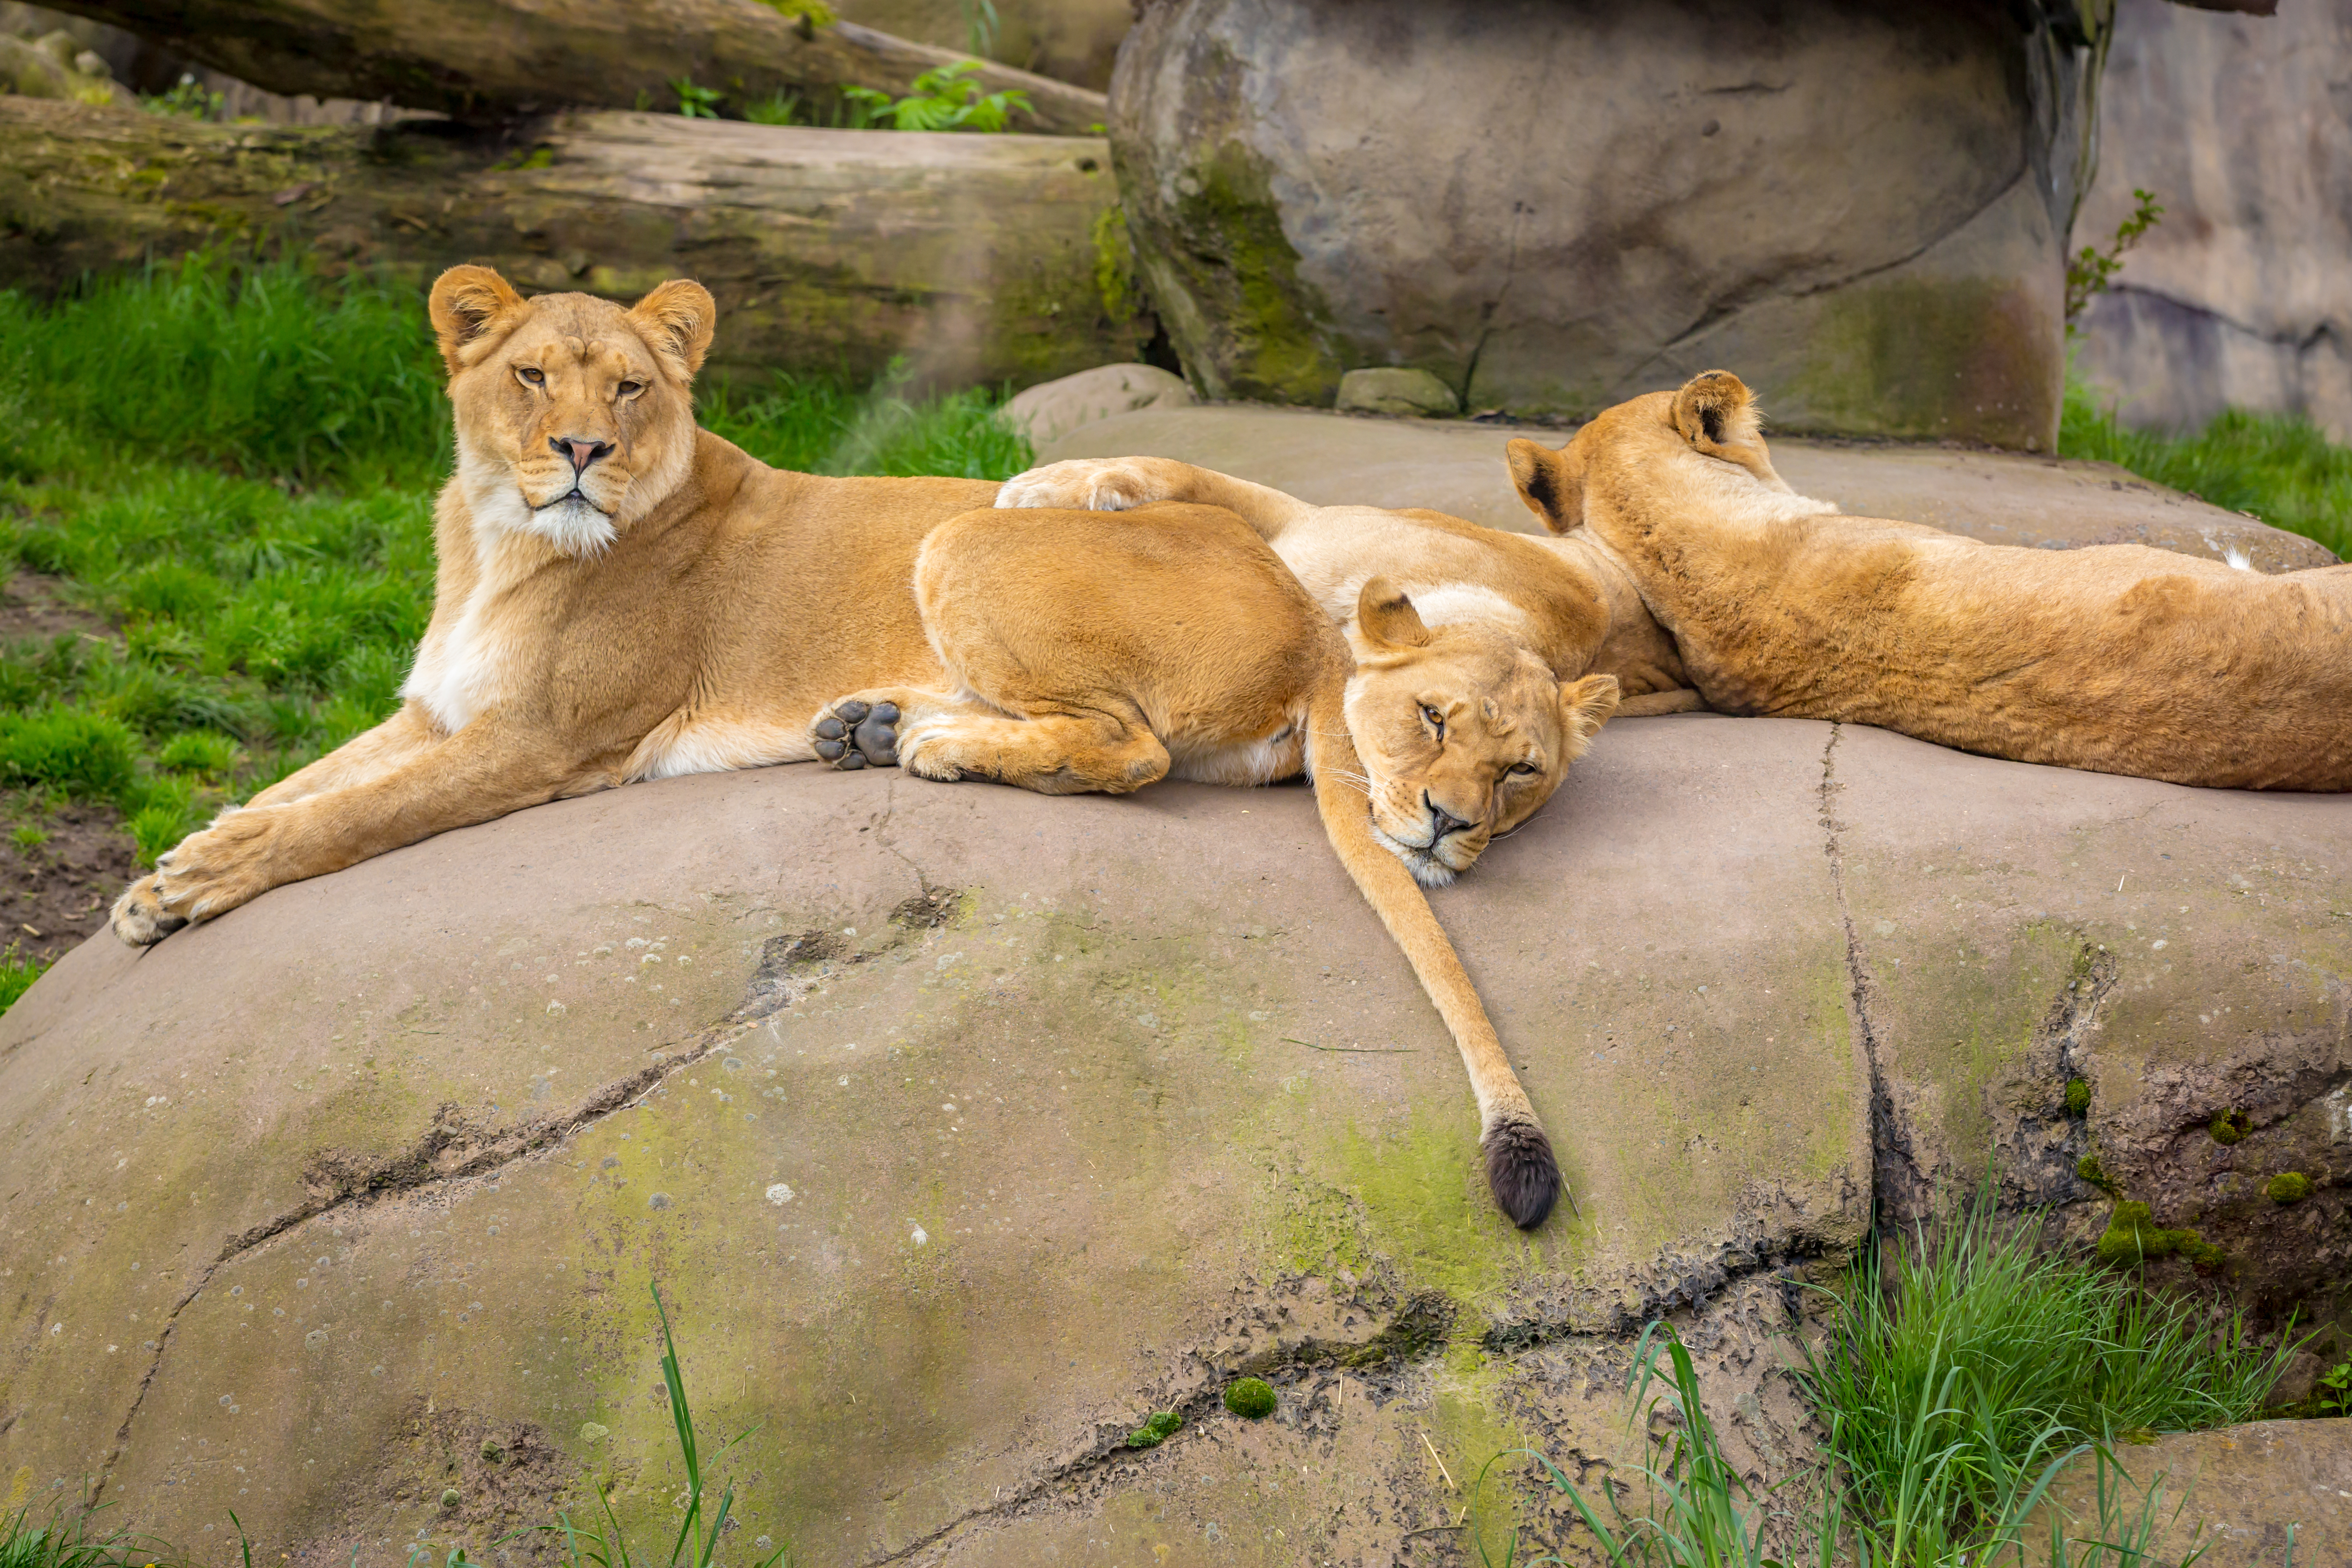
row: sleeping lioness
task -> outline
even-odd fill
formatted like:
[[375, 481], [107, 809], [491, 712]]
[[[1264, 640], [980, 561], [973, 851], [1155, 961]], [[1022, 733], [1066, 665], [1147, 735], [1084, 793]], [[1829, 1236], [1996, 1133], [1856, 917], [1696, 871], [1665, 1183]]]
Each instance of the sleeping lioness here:
[[1526, 503], [1555, 532], [1583, 538], [1623, 564], [1656, 620], [1675, 637], [1691, 683], [1717, 711], [1860, 721], [1990, 756], [2209, 786], [2336, 791], [2352, 788], [2352, 564], [2271, 575], [2131, 543], [2053, 551], [1993, 545], [1912, 523], [1841, 515], [1833, 504], [1798, 496], [1772, 468], [1753, 397], [1737, 376], [1715, 370], [1602, 412], [1558, 452], [1524, 438], [1508, 444], [1509, 464]]
[[[903, 696], [918, 712], [952, 689], [930, 636], [977, 625], [951, 657], [972, 691], [994, 691], [996, 715], [965, 714], [963, 735], [943, 732], [936, 773], [988, 775], [1041, 789], [1131, 789], [1163, 772], [1248, 783], [1310, 767], [1325, 785], [1318, 805], [1349, 870], [1383, 916], [1455, 1034], [1478, 1091], [1490, 1183], [1515, 1221], [1538, 1223], [1558, 1191], [1557, 1167], [1529, 1104], [1420, 890], [1395, 858], [1368, 851], [1372, 826], [1358, 797], [1334, 783], [1415, 798], [1431, 786], [1427, 760], [1418, 751], [1391, 755], [1370, 723], [1360, 754], [1345, 721], [1360, 714], [1441, 712], [1452, 727], [1457, 758], [1510, 777], [1512, 811], [1524, 816], [1553, 788], [1614, 701], [1605, 680], [1568, 685], [1523, 665], [1518, 649], [1469, 634], [1422, 628], [1408, 601], [1388, 591], [1370, 594], [1360, 666], [1247, 529], [1205, 508], [1159, 520], [1155, 538], [1188, 563], [1153, 567], [1139, 542], [1111, 546], [1068, 520], [1017, 524], [992, 543], [991, 482], [950, 479], [831, 479], [772, 469], [694, 424], [690, 385], [711, 340], [715, 313], [709, 295], [685, 280], [659, 285], [633, 309], [572, 293], [524, 300], [495, 271], [454, 268], [438, 279], [429, 310], [446, 363], [457, 432], [457, 468], [436, 508], [436, 605], [404, 691], [391, 719], [235, 808], [160, 858], [116, 903], [112, 926], [126, 942], [150, 943], [188, 921], [219, 916], [268, 889], [525, 806], [643, 779], [815, 758], [821, 745], [839, 760], [887, 760], [898, 738], [869, 703], [862, 712], [836, 702], [846, 692]], [[1060, 662], [1025, 687], [987, 674], [986, 635], [1015, 650], [1049, 626]], [[926, 583], [964, 583], [980, 595], [958, 620], [946, 599], [918, 606], [918, 560], [928, 541], [953, 521]], [[1153, 663], [1181, 642], [1160, 624], [1181, 613], [1214, 658], [1173, 671]], [[1426, 825], [1434, 842], [1494, 827], [1490, 802]], [[1026, 717], [1027, 730], [980, 744], [971, 721]], [[909, 731], [909, 762], [923, 767], [923, 738]]]

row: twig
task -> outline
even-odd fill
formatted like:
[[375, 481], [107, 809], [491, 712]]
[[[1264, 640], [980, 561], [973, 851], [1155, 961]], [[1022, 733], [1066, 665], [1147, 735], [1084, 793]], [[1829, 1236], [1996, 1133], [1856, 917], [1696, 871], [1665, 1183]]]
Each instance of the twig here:
[[1458, 1487], [1454, 1482], [1444, 1462], [1428, 1437], [1425, 1429], [1416, 1428], [1417, 1434], [1438, 1466], [1448, 1488], [1458, 1492]]
[[1284, 1036], [1281, 1040], [1321, 1051], [1348, 1054], [1417, 1054], [1417, 1047], [1355, 1047], [1321, 1045]]

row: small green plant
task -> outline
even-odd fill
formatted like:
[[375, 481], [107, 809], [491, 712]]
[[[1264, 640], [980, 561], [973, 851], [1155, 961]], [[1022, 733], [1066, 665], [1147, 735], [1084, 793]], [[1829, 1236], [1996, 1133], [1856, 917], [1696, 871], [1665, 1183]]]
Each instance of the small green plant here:
[[19, 849], [28, 853], [37, 851], [49, 841], [50, 835], [43, 828], [34, 823], [24, 823], [16, 827], [11, 834], [12, 840]]
[[172, 771], [211, 775], [226, 775], [236, 762], [237, 747], [233, 738], [208, 731], [186, 731], [171, 738], [157, 754], [158, 765]]
[[1227, 1386], [1223, 1396], [1223, 1406], [1230, 1412], [1246, 1419], [1256, 1420], [1271, 1415], [1277, 1406], [1276, 1396], [1272, 1387], [1261, 1378], [1246, 1377], [1235, 1380]]
[[2074, 1078], [2066, 1082], [2063, 1093], [2063, 1105], [2066, 1112], [2070, 1117], [2081, 1118], [2086, 1114], [2091, 1102], [2091, 1087], [2084, 1079]]
[[999, 34], [1000, 19], [995, 0], [961, 0], [964, 17], [968, 51], [976, 56], [993, 56]]
[[687, 78], [673, 79], [669, 84], [677, 100], [677, 113], [683, 117], [719, 119], [717, 107], [727, 95], [719, 89], [702, 87]]
[[2076, 1162], [2075, 1172], [2080, 1179], [2111, 1197], [2120, 1197], [2121, 1186], [2108, 1176], [2095, 1154], [2086, 1152]]
[[[0, 952], [0, 1013], [5, 1013], [32, 984], [46, 969], [47, 964], [21, 956], [20, 942], [12, 941], [5, 951]], [[5, 1559], [0, 1559], [0, 1564], [5, 1564]]]
[[2352, 1359], [2335, 1365], [2315, 1378], [2313, 1399], [2322, 1414], [2352, 1412]]
[[2251, 1119], [2244, 1111], [2226, 1108], [2215, 1116], [2209, 1125], [2209, 1132], [2214, 1142], [2227, 1146], [2238, 1143], [2253, 1130]]
[[1125, 1438], [1125, 1447], [1140, 1449], [1158, 1447], [1183, 1426], [1181, 1415], [1173, 1411], [1162, 1411], [1152, 1415]]
[[226, 101], [222, 93], [206, 89], [192, 74], [184, 73], [174, 85], [161, 94], [142, 95], [140, 101], [142, 107], [152, 112], [202, 121], [219, 120]]
[[2070, 335], [2074, 331], [2076, 321], [2092, 299], [2107, 289], [2115, 275], [2122, 268], [2124, 257], [2162, 217], [2166, 209], [2146, 189], [2134, 189], [2137, 205], [2132, 214], [2123, 219], [2108, 247], [2085, 246], [2069, 261], [2066, 279], [2065, 319]]
[[2287, 1172], [2273, 1176], [2264, 1186], [2264, 1194], [2274, 1204], [2287, 1205], [2301, 1202], [2311, 1194], [2314, 1184], [2302, 1173]]
[[[730, 1479], [714, 1508], [706, 1514], [709, 1480], [706, 1474], [673, 1336], [657, 1286], [650, 1286], [660, 1324], [664, 1349], [661, 1369], [686, 1483], [682, 1519], [667, 1557], [659, 1560], [666, 1568], [711, 1568], [735, 1500], [734, 1483]], [[635, 1568], [641, 1562], [650, 1565], [657, 1560], [634, 1552], [602, 1487], [596, 1489], [604, 1523], [603, 1531], [576, 1525], [567, 1512], [559, 1513], [557, 1521], [514, 1531], [493, 1546], [535, 1533], [560, 1540], [569, 1568]], [[754, 1568], [778, 1568], [791, 1555], [788, 1545], [758, 1561]], [[709, 1457], [714, 1462], [753, 1434], [753, 1428], [741, 1433]]]
[[1025, 91], [1014, 88], [982, 96], [980, 83], [967, 79], [981, 68], [977, 60], [961, 60], [933, 69], [916, 78], [908, 95], [895, 99], [877, 89], [857, 86], [841, 88], [843, 96], [864, 110], [869, 125], [887, 121], [893, 130], [934, 132], [966, 130], [983, 132], [1005, 132], [1013, 110], [1034, 115], [1034, 107]]

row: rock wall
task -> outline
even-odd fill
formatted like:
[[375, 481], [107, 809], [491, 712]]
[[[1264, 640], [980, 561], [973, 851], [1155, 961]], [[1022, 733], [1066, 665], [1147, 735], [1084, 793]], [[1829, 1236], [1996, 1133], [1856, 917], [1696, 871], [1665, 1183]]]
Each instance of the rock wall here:
[[1784, 429], [1961, 438], [2038, 450], [2053, 444], [2061, 381], [2061, 244], [2074, 208], [2104, 7], [1957, 5], [1914, 12], [1826, 0], [1762, 13], [1727, 0], [1673, 0], [1645, 6], [1488, 0], [1434, 7], [1416, 0], [1157, 0], [1125, 45], [1112, 89], [1112, 137], [1139, 266], [1193, 382], [1205, 395], [1329, 405], [1346, 371], [1391, 364], [1426, 370], [1453, 390], [1464, 409], [1575, 418], [1717, 363], [1737, 367]]
[[2099, 174], [2075, 228], [2075, 244], [2105, 244], [2145, 187], [2167, 205], [2166, 218], [2130, 252], [2116, 283], [2085, 312], [2077, 366], [2136, 425], [2178, 429], [2198, 426], [2227, 406], [2305, 414], [2339, 441], [2352, 441], [2352, 0], [2281, 0], [2274, 17], [2188, 11], [2160, 0], [2121, 0], [2102, 94]]

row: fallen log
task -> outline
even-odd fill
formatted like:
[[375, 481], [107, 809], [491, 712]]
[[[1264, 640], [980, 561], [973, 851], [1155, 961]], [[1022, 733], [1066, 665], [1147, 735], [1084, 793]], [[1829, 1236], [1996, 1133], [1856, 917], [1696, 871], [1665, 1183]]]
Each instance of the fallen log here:
[[580, 289], [628, 300], [667, 276], [691, 276], [713, 290], [723, 312], [714, 361], [723, 367], [877, 372], [899, 356], [930, 384], [1040, 381], [1135, 354], [1150, 324], [1097, 284], [1096, 227], [1116, 195], [1105, 143], [1094, 139], [786, 128], [622, 111], [565, 111], [499, 134], [437, 121], [369, 127], [226, 126], [47, 100], [0, 97], [0, 285], [50, 291], [80, 277], [226, 240], [310, 248], [332, 267], [371, 267], [421, 283], [445, 266], [470, 259], [496, 267], [530, 290]]
[[[919, 75], [967, 57], [841, 21], [822, 25], [756, 0], [658, 0], [624, 5], [594, 0], [413, 0], [387, 5], [375, 0], [53, 0], [57, 7], [115, 25], [272, 92], [391, 101], [478, 121], [575, 106], [667, 109], [677, 101], [672, 83], [685, 80], [726, 92], [738, 108], [772, 94], [857, 85], [903, 95]], [[1024, 130], [1083, 134], [1108, 119], [1105, 95], [1002, 65], [982, 61], [974, 79], [987, 93], [1013, 88], [1027, 92], [1035, 112]]]

